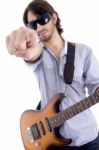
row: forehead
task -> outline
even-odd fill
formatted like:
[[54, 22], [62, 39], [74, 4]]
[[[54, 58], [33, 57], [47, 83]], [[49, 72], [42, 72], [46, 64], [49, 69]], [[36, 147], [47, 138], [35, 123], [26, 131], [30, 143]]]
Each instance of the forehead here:
[[30, 11], [29, 11], [27, 15], [27, 19], [29, 23], [30, 22], [36, 19], [37, 19], [38, 16], [34, 14]]

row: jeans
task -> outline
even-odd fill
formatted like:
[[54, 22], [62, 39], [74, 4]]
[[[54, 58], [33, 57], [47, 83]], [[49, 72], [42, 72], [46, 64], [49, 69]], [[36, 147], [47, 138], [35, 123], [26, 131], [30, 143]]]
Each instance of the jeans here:
[[84, 145], [78, 147], [74, 146], [76, 147], [71, 146], [67, 146], [63, 148], [57, 147], [52, 148], [51, 150], [99, 150], [99, 135], [96, 139]]

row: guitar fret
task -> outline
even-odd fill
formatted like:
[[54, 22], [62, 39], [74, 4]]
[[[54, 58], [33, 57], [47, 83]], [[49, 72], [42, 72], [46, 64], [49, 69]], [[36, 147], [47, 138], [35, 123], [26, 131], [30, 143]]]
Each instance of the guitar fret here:
[[91, 108], [92, 105], [90, 101], [89, 97], [87, 97], [87, 102]]
[[54, 120], [55, 119], [51, 118], [50, 123], [52, 128], [54, 128]]
[[61, 120], [60, 114], [58, 112], [57, 117], [57, 121], [58, 119], [57, 125], [60, 126], [62, 121]]
[[95, 103], [95, 102], [92, 95], [90, 97], [90, 101], [93, 106]]
[[83, 108], [83, 105], [80, 103], [75, 104], [78, 106], [79, 112], [82, 112]]
[[53, 127], [56, 127], [57, 121], [56, 116], [55, 119], [53, 121]]
[[70, 117], [69, 108], [68, 108], [65, 114], [67, 115], [67, 119], [71, 118]]
[[55, 123], [53, 119], [52, 119], [50, 123], [51, 123], [52, 130], [55, 126]]
[[55, 125], [56, 127], [59, 126], [61, 122], [59, 117], [58, 116], [57, 114], [56, 117], [57, 122], [56, 120]]
[[75, 106], [77, 114], [80, 112], [79, 109], [80, 111], [79, 106], [81, 108], [79, 104], [80, 103], [76, 104], [75, 105]]
[[61, 119], [63, 123], [65, 120], [66, 120], [64, 114], [64, 112], [61, 112]]
[[[77, 102], [59, 113], [55, 112], [55, 104], [57, 104], [57, 107], [59, 103], [58, 103], [61, 97], [61, 94], [59, 94], [52, 98], [44, 110], [43, 108], [42, 111], [38, 112], [31, 110], [25, 111], [21, 117], [20, 121], [20, 125], [23, 141], [24, 144], [27, 149], [42, 149], [42, 144], [46, 144], [43, 149], [45, 148], [45, 149], [52, 144], [54, 139], [56, 144], [59, 143], [59, 138], [57, 138], [57, 135], [61, 135], [57, 132], [58, 131], [53, 129], [58, 129], [65, 121], [69, 119], [90, 107], [99, 102], [99, 88], [97, 88], [96, 92], [92, 95], [84, 99]], [[60, 143], [62, 146], [70, 144], [70, 141], [72, 140], [66, 139], [68, 140], [60, 141]], [[48, 137], [50, 141], [43, 143], [43, 138], [44, 136], [45, 141]], [[46, 108], [48, 107], [48, 111], [45, 110], [47, 110]], [[40, 116], [39, 116], [39, 112], [40, 114]], [[43, 117], [40, 118], [40, 117], [41, 116]], [[44, 113], [45, 115], [43, 115]], [[46, 115], [46, 117], [44, 116]], [[47, 133], [48, 131], [48, 135]], [[34, 115], [36, 116], [33, 116]]]
[[74, 105], [70, 107], [74, 109], [72, 109], [74, 114], [75, 116], [77, 114], [75, 110]]
[[64, 111], [65, 116], [66, 120], [68, 119], [68, 115], [66, 111]]
[[93, 94], [95, 98], [96, 102], [96, 104], [99, 100], [98, 101], [99, 97], [98, 93], [94, 93], [96, 94]]
[[73, 117], [73, 114], [74, 116], [71, 106], [69, 109], [68, 107], [69, 117], [68, 119], [72, 117]]
[[80, 113], [81, 112], [82, 112], [88, 108], [92, 106], [96, 103], [99, 102], [99, 97], [98, 93], [94, 93], [93, 95], [89, 96], [77, 103], [64, 110], [61, 112], [60, 112], [54, 116], [55, 117], [50, 118], [50, 122], [51, 128], [59, 127], [61, 125], [66, 121], [64, 120], [67, 120]]
[[72, 118], [74, 114], [73, 113], [72, 107], [70, 107], [71, 111], [71, 116]]
[[94, 101], [96, 104], [96, 101], [94, 97], [94, 95], [92, 95]]
[[82, 109], [81, 113], [82, 111], [87, 109], [87, 106], [84, 99], [82, 102], [81, 100]]
[[52, 117], [50, 120], [51, 127], [54, 128], [59, 126], [63, 124], [65, 120], [65, 118], [63, 114], [59, 115], [61, 114], [60, 113], [56, 114], [56, 116]]

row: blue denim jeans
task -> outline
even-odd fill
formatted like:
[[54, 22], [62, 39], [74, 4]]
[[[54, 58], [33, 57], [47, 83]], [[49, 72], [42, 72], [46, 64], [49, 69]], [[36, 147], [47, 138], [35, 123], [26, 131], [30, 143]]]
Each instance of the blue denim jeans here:
[[99, 135], [96, 139], [84, 145], [77, 147], [75, 147], [67, 146], [63, 148], [55, 147], [50, 150], [99, 150]]

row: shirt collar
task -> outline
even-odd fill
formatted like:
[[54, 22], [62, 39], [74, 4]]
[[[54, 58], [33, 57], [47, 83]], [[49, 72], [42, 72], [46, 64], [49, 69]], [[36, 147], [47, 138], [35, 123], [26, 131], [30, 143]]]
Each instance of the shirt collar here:
[[60, 56], [62, 57], [63, 56], [67, 54], [67, 41], [65, 41], [65, 45], [62, 51], [61, 52]]
[[[67, 54], [67, 41], [65, 41], [65, 45], [61, 52], [60, 57], [61, 57]], [[46, 49], [50, 51], [51, 52], [47, 47], [46, 48], [42, 42], [42, 45], [43, 49]]]

